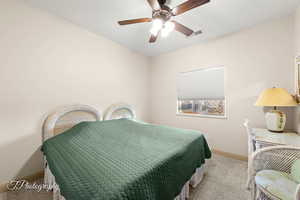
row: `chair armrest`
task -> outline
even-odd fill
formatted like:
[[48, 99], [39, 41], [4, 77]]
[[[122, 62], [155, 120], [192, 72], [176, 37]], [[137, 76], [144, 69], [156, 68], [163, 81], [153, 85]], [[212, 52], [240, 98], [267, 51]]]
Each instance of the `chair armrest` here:
[[290, 173], [291, 171], [292, 164], [298, 159], [300, 159], [300, 148], [291, 146], [271, 146], [273, 147], [269, 147], [263, 148], [254, 153], [251, 158], [250, 161], [249, 168], [250, 166], [249, 172], [249, 176], [252, 183], [253, 183], [256, 173], [262, 170], [270, 169], [271, 170], [275, 170], [283, 172]]
[[300, 198], [300, 183], [297, 188], [295, 200], [299, 200]]

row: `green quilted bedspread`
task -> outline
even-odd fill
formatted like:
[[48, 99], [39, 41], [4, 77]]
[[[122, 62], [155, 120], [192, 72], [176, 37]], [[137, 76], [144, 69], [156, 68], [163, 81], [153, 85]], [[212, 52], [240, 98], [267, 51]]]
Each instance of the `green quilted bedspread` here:
[[83, 122], [75, 126], [67, 131], [48, 140], [42, 145], [42, 150], [48, 162], [48, 164], [61, 190], [62, 195], [68, 200], [173, 200], [180, 192], [183, 186], [191, 177], [197, 168], [201, 166], [206, 160], [211, 157], [211, 152], [203, 135], [196, 131], [186, 130], [148, 124], [125, 119], [98, 122]]

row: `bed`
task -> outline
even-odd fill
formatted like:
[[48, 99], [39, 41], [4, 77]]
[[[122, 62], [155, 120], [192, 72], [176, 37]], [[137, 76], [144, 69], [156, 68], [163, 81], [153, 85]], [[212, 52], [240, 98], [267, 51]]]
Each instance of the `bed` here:
[[209, 148], [203, 135], [197, 132], [154, 125], [137, 121], [135, 110], [128, 104], [114, 104], [106, 110], [103, 122], [101, 113], [90, 106], [80, 105], [63, 107], [48, 116], [43, 127], [43, 143], [42, 150], [44, 154], [45, 184], [55, 184], [53, 195], [54, 200], [108, 199], [112, 200], [127, 199], [171, 199], [182, 200], [188, 198], [190, 185], [194, 187], [200, 183], [203, 177], [205, 167], [204, 163], [211, 155]]

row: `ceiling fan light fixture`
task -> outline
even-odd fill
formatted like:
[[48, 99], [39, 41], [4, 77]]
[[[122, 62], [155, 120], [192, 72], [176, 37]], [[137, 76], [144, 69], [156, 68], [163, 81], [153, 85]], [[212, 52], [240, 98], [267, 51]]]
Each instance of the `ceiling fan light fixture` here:
[[161, 34], [162, 37], [166, 37], [171, 33], [165, 29], [162, 29]]
[[174, 30], [175, 26], [175, 24], [173, 22], [169, 21], [167, 21], [164, 25], [164, 29], [169, 32], [172, 32]]
[[166, 37], [174, 30], [175, 26], [176, 25], [172, 22], [168, 21], [164, 24], [164, 26], [161, 33], [162, 37]]
[[159, 29], [157, 29], [151, 28], [150, 31], [151, 34], [154, 35], [158, 35]]
[[164, 25], [162, 20], [160, 19], [154, 19], [152, 23], [152, 27], [150, 31], [151, 33], [155, 35], [162, 29], [163, 25]]

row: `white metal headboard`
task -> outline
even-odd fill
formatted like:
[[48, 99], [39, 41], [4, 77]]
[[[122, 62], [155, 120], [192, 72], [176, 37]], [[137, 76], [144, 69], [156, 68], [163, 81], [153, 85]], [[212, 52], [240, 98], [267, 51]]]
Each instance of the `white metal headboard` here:
[[109, 107], [106, 111], [104, 116], [104, 120], [118, 119], [122, 118], [135, 119], [136, 117], [136, 113], [134, 109], [131, 105], [123, 103], [117, 103], [119, 104], [114, 104]]
[[83, 121], [101, 121], [102, 117], [101, 112], [98, 111], [92, 107], [85, 105], [72, 105], [70, 106], [62, 107], [58, 109], [53, 113], [49, 115], [48, 116], [44, 122], [43, 127], [43, 134], [42, 138], [43, 142], [50, 138], [63, 132], [71, 128], [75, 125]]

